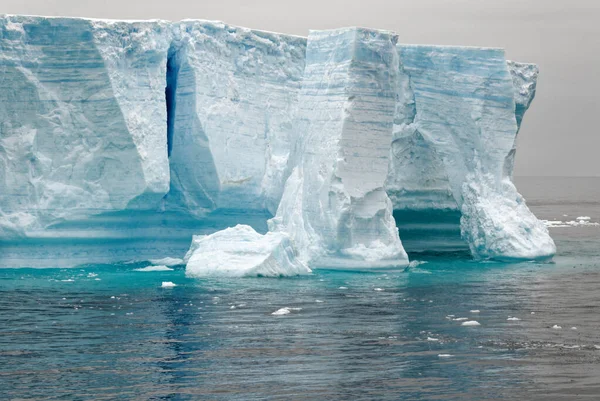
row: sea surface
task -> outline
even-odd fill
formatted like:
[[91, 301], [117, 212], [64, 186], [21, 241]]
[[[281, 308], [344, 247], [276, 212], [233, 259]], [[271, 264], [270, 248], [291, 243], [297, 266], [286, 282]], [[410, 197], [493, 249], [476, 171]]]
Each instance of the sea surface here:
[[[600, 399], [600, 226], [573, 224], [550, 229], [559, 251], [553, 262], [508, 264], [472, 261], [463, 253], [424, 256], [403, 272], [366, 273], [317, 270], [312, 276], [292, 278], [187, 279], [182, 265], [170, 271], [136, 271], [149, 265], [145, 262], [87, 266], [69, 269], [0, 269], [0, 399], [39, 400], [471, 400], [491, 399], [538, 400]], [[566, 222], [589, 216], [589, 223], [600, 222], [600, 178], [517, 178], [516, 184], [540, 219]], [[173, 282], [177, 286], [162, 288], [162, 282]]]

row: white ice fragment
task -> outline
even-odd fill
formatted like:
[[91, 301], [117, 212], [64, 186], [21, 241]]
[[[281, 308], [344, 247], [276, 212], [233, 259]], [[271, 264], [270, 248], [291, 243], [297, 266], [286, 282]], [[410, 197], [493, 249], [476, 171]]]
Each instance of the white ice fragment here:
[[184, 264], [184, 260], [180, 258], [167, 257], [160, 259], [153, 259], [149, 260], [153, 265], [170, 267], [179, 265]]
[[72, 279], [64, 279], [60, 281], [64, 282], [73, 282], [76, 280]]
[[344, 290], [348, 289], [348, 287], [342, 286], [340, 286], [339, 289]]
[[243, 277], [256, 276], [271, 277], [305, 275], [311, 273], [310, 269], [298, 260], [294, 245], [287, 234], [280, 232], [269, 232], [264, 235], [257, 233], [252, 227], [245, 225], [238, 225], [209, 235], [194, 236], [191, 247], [186, 267], [186, 276], [191, 277], [222, 276], [231, 277]]
[[431, 337], [427, 337], [427, 341], [431, 341], [434, 342], [439, 341], [439, 339]]
[[380, 288], [374, 288], [374, 291], [384, 291], [384, 289]]
[[318, 299], [314, 301], [317, 303], [323, 303], [324, 301]]
[[453, 357], [453, 355], [451, 354], [438, 354], [438, 357], [442, 358], [446, 358]]
[[591, 217], [587, 216], [579, 216], [581, 217], [577, 217], [576, 220], [591, 220]]
[[562, 329], [562, 327], [558, 325], [554, 325], [553, 327], [552, 325], [552, 329]]
[[168, 267], [164, 265], [158, 265], [156, 266], [149, 266], [142, 268], [134, 269], [134, 271], [144, 272], [163, 271], [172, 271], [173, 269]]
[[170, 282], [162, 282], [162, 283], [161, 287], [164, 288], [172, 288], [178, 285], [174, 284], [176, 283]]
[[573, 326], [572, 328], [571, 326], [571, 330], [577, 330], [577, 327]]
[[470, 321], [466, 321], [461, 324], [463, 326], [480, 326], [480, 323], [474, 320]]
[[480, 313], [480, 310], [470, 310], [470, 313]]
[[509, 317], [508, 316], [507, 321], [519, 321], [520, 319], [516, 317]]
[[465, 317], [460, 317], [462, 318], [457, 318], [451, 319], [454, 321], [466, 321], [469, 319]]
[[290, 314], [291, 312], [290, 308], [286, 307], [284, 307], [272, 313], [272, 315], [273, 315], [277, 316]]

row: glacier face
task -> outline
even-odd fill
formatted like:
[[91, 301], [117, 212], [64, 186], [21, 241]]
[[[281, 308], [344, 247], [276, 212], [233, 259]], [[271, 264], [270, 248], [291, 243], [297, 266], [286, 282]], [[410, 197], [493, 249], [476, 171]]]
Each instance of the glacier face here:
[[253, 30], [211, 21], [107, 21], [71, 18], [0, 16], [0, 69], [2, 73], [0, 107], [0, 266], [58, 266], [182, 255], [193, 233], [207, 234], [243, 223], [264, 234], [268, 222], [275, 235], [290, 235], [301, 260], [313, 266], [370, 267], [401, 266], [408, 262], [402, 243], [417, 243], [426, 250], [446, 250], [450, 236], [478, 258], [507, 259], [549, 258], [556, 250], [546, 228], [533, 216], [511, 182], [517, 135], [523, 116], [535, 96], [538, 66], [507, 61], [501, 49], [402, 45], [393, 32], [356, 28], [311, 32], [309, 39]]
[[399, 63], [396, 49], [397, 35], [388, 32], [351, 28], [328, 31], [314, 31], [309, 34], [304, 75], [299, 102], [299, 117], [303, 131], [300, 136], [298, 164], [287, 183], [276, 217], [271, 222], [271, 230], [289, 232], [301, 252], [302, 258], [312, 266], [341, 267], [388, 267], [408, 265], [408, 258], [402, 246], [392, 214], [392, 204], [385, 191], [384, 184], [387, 174], [396, 96], [396, 77]]
[[166, 118], [164, 95], [165, 60], [169, 44], [169, 31], [167, 22], [112, 22], [75, 19], [8, 16], [0, 19], [0, 67], [3, 73], [0, 107], [1, 134], [0, 146], [0, 232], [5, 236], [24, 236], [66, 219], [81, 218], [102, 212], [138, 208], [148, 208], [158, 204], [169, 188], [169, 170], [164, 129]]

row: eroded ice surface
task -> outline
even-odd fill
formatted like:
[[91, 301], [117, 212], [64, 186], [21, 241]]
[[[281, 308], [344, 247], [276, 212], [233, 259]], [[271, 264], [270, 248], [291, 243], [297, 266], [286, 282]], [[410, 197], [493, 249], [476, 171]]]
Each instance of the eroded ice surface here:
[[238, 225], [207, 236], [194, 236], [191, 247], [186, 256], [186, 275], [190, 277], [224, 276], [229, 277], [248, 277], [252, 276], [275, 277], [309, 274], [311, 271], [308, 267], [298, 260], [296, 251], [287, 234], [270, 232], [264, 235], [257, 233], [252, 227], [244, 225]]
[[335, 267], [390, 267], [408, 265], [408, 259], [400, 241], [392, 212], [392, 203], [383, 188], [388, 168], [395, 103], [398, 56], [396, 49], [397, 36], [389, 32], [353, 28], [327, 31], [311, 31], [308, 40], [305, 71], [299, 102], [300, 135], [296, 167], [287, 182], [276, 217], [270, 222], [271, 230], [288, 232], [296, 244], [303, 260], [312, 266]]

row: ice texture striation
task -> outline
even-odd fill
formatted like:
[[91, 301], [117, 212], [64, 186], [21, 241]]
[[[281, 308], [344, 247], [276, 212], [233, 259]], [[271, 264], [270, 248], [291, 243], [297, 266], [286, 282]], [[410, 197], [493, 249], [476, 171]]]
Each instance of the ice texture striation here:
[[[403, 72], [408, 75], [413, 98], [404, 96], [405, 108], [415, 108], [414, 117], [409, 124], [400, 121], [401, 131], [414, 131], [412, 137], [424, 153], [433, 159], [427, 166], [437, 165], [435, 177], [441, 183], [441, 168], [447, 178], [449, 190], [461, 214], [460, 223], [461, 235], [466, 241], [473, 256], [477, 258], [506, 259], [545, 259], [555, 254], [555, 246], [546, 228], [530, 211], [510, 180], [516, 136], [518, 129], [516, 114], [529, 104], [525, 101], [515, 102], [515, 97], [520, 96], [522, 84], [516, 88], [502, 49], [400, 45], [399, 49]], [[534, 89], [536, 74], [531, 74], [527, 80]], [[396, 167], [393, 174], [403, 174]]]
[[79, 19], [5, 16], [0, 19], [0, 133], [0, 232], [23, 236], [57, 222], [107, 211], [154, 207], [169, 189], [169, 169], [164, 129], [166, 120], [164, 101], [165, 61], [169, 44], [169, 25], [165, 22], [111, 22]]
[[[243, 223], [253, 228], [235, 228], [210, 240], [217, 250], [222, 244], [230, 255], [241, 255], [232, 243], [256, 241], [276, 273], [297, 272], [305, 264], [314, 267], [388, 267], [408, 264], [405, 248], [434, 251], [466, 247], [474, 257], [505, 260], [549, 258], [556, 250], [545, 226], [533, 216], [511, 182], [518, 130], [535, 95], [538, 72], [536, 65], [506, 61], [501, 49], [402, 45], [393, 32], [360, 28], [314, 31], [306, 38], [241, 28], [214, 21], [113, 21], [0, 15], [0, 266], [58, 266], [183, 256], [192, 234], [209, 234]], [[246, 271], [262, 271], [258, 264]]]
[[312, 31], [308, 39], [305, 71], [299, 102], [299, 126], [302, 130], [300, 137], [298, 163], [288, 181], [276, 217], [270, 222], [272, 230], [289, 232], [297, 245], [303, 260], [314, 266], [337, 267], [388, 267], [408, 265], [408, 259], [401, 244], [393, 215], [392, 204], [385, 191], [384, 185], [388, 170], [390, 148], [395, 107], [397, 71], [399, 67], [396, 49], [397, 36], [389, 32], [352, 28], [328, 31]]

